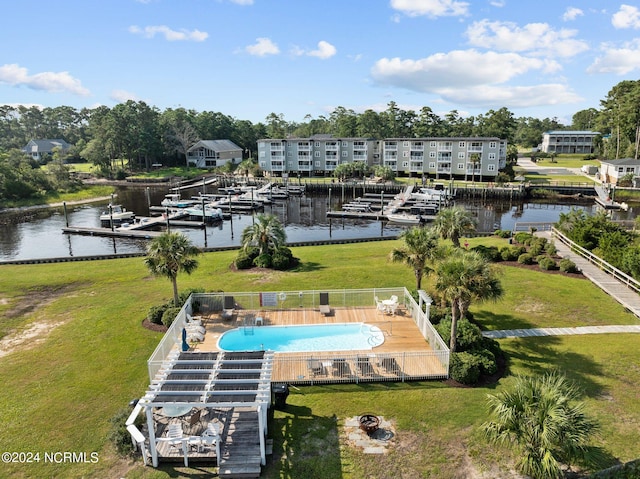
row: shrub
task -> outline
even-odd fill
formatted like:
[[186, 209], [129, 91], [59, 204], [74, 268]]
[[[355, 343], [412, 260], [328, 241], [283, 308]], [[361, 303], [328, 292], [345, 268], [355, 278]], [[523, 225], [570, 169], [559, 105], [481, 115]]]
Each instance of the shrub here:
[[[114, 446], [118, 454], [122, 456], [131, 456], [135, 451], [130, 434], [127, 430], [125, 424], [128, 418], [131, 413], [131, 409], [122, 408], [110, 419], [111, 427], [109, 435], [109, 439]], [[137, 426], [141, 426], [143, 420], [142, 416], [138, 416], [135, 423]]]
[[515, 234], [514, 238], [517, 243], [524, 244], [528, 244], [533, 236], [531, 233], [525, 232], [519, 232]]
[[510, 230], [496, 230], [494, 233], [494, 235], [499, 237], [502, 238], [507, 238], [511, 237], [512, 233]]
[[[183, 305], [187, 300], [191, 294], [196, 293], [204, 293], [204, 288], [193, 288], [180, 292], [179, 297], [179, 305]], [[194, 301], [191, 306], [192, 306], [192, 311], [194, 314], [199, 312], [200, 308], [200, 302]]]
[[250, 269], [253, 265], [253, 258], [248, 255], [245, 251], [241, 251], [236, 258], [234, 262], [236, 268], [240, 270], [245, 269]]
[[526, 252], [526, 248], [522, 246], [506, 246], [502, 248], [501, 247], [500, 252], [501, 256], [504, 261], [516, 261], [520, 255]]
[[[459, 319], [457, 324], [456, 345], [458, 351], [465, 351], [476, 348], [481, 347], [483, 338], [480, 328], [472, 323], [466, 318]], [[449, 343], [451, 335], [451, 318], [449, 314], [437, 324], [436, 328], [445, 343]]]
[[463, 384], [472, 385], [477, 383], [480, 376], [480, 366], [478, 357], [468, 352], [456, 352], [451, 354], [450, 363], [450, 377], [456, 381]]
[[125, 180], [127, 176], [127, 172], [126, 171], [122, 169], [118, 169], [116, 172], [115, 177], [115, 179], [120, 181]]
[[147, 319], [151, 322], [157, 324], [162, 324], [162, 317], [165, 310], [170, 306], [167, 304], [152, 306], [149, 310], [147, 314]]
[[497, 363], [496, 358], [493, 352], [487, 349], [477, 349], [469, 352], [477, 359], [481, 374], [491, 375], [497, 373]]
[[554, 244], [549, 242], [549, 243], [546, 244], [545, 251], [548, 255], [553, 256], [557, 254], [557, 249], [555, 245]]
[[534, 263], [534, 258], [532, 254], [530, 253], [523, 253], [518, 257], [517, 261], [521, 264], [530, 265]]
[[170, 327], [174, 320], [180, 311], [182, 309], [178, 307], [170, 306], [172, 307], [167, 307], [162, 316], [162, 324], [166, 326], [166, 327]]
[[556, 269], [556, 261], [551, 258], [547, 256], [542, 257], [538, 262], [540, 269], [547, 270], [552, 270]]
[[253, 264], [257, 267], [266, 268], [270, 268], [272, 265], [272, 257], [269, 253], [265, 253], [258, 256], [253, 260]]
[[502, 260], [499, 249], [495, 246], [488, 247], [484, 245], [478, 245], [474, 247], [473, 246], [472, 250], [478, 252], [482, 257], [491, 262], [497, 262]]
[[565, 258], [561, 260], [560, 259], [559, 266], [560, 271], [570, 273], [577, 273], [578, 269], [575, 263], [569, 259]]

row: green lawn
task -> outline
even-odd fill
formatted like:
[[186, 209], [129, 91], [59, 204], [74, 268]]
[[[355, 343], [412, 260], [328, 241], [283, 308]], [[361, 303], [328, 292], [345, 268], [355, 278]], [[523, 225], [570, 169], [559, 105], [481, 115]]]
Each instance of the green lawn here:
[[56, 192], [48, 194], [43, 197], [33, 198], [16, 201], [0, 201], [0, 207], [7, 208], [23, 207], [52, 204], [65, 202], [70, 203], [76, 201], [83, 201], [110, 196], [115, 190], [114, 186], [100, 185], [89, 185], [83, 187], [78, 191], [66, 193], [60, 193]]
[[[0, 358], [0, 399], [0, 451], [99, 452], [98, 464], [68, 463], [2, 464], [0, 477], [22, 478], [49, 477], [119, 477], [142, 478], [205, 477], [211, 468], [191, 468], [168, 465], [156, 469], [117, 459], [107, 439], [110, 418], [132, 399], [142, 396], [148, 384], [146, 361], [162, 336], [140, 327], [148, 308], [171, 297], [170, 282], [149, 276], [140, 258], [45, 265], [3, 266], [0, 282], [0, 336], [44, 323], [48, 332]], [[509, 470], [509, 453], [487, 446], [476, 428], [486, 419], [485, 396], [507, 387], [513, 380], [509, 375], [493, 385], [475, 388], [452, 388], [441, 382], [320, 386], [292, 389], [286, 411], [275, 411], [269, 430], [274, 442], [274, 455], [269, 457], [264, 478], [308, 478], [467, 477], [470, 463], [479, 471]], [[509, 372], [533, 374], [552, 368], [561, 368], [583, 388], [588, 410], [603, 424], [599, 442], [612, 457], [625, 461], [640, 457], [637, 429], [640, 420], [639, 389], [640, 379], [638, 335], [614, 334], [570, 337], [512, 339], [500, 341], [509, 356]], [[414, 287], [413, 273], [405, 266], [387, 262], [388, 251], [400, 243], [387, 241], [347, 245], [294, 248], [293, 253], [303, 261], [299, 270], [291, 272], [233, 272], [228, 268], [236, 252], [209, 253], [200, 257], [201, 265], [193, 275], [179, 277], [179, 288], [201, 287], [208, 291], [266, 291], [331, 288]], [[635, 324], [638, 320], [586, 280], [501, 266], [505, 297], [498, 302], [471, 306], [475, 317], [486, 328]], [[396, 429], [395, 445], [386, 456], [365, 455], [348, 445], [340, 433], [344, 419], [371, 411], [392, 420]], [[471, 245], [487, 240], [473, 238]]]

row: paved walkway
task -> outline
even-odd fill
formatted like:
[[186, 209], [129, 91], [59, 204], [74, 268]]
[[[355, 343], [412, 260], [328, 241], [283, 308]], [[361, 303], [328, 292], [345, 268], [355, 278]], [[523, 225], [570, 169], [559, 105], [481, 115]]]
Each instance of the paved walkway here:
[[[576, 253], [571, 252], [568, 246], [559, 241], [554, 241], [559, 256], [571, 259], [587, 278], [616, 300], [637, 317], [640, 318], [640, 296], [620, 281], [612, 277]], [[482, 336], [493, 338], [522, 337], [583, 334], [624, 333], [640, 333], [640, 324], [636, 325], [575, 327], [571, 328], [541, 328], [506, 330], [484, 331]], [[537, 235], [551, 239], [551, 231], [538, 231]]]

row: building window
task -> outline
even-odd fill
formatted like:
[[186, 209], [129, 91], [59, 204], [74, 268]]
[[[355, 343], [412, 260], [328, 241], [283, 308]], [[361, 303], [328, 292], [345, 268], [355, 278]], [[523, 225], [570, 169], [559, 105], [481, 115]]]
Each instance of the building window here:
[[491, 160], [495, 160], [496, 158], [496, 154], [494, 153], [489, 153], [488, 155], [488, 159]]
[[265, 157], [266, 156], [266, 152], [263, 150], [262, 149], [259, 153], [260, 158], [261, 157]]
[[489, 147], [493, 149], [495, 149], [497, 146], [496, 142], [490, 142]]
[[343, 147], [347, 147], [348, 145], [349, 144], [345, 141], [343, 141], [342, 144]]
[[457, 167], [459, 170], [464, 170], [465, 167], [464, 163], [459, 163], [458, 162]]
[[430, 147], [433, 148], [437, 147], [436, 146], [436, 141], [431, 141], [430, 143]]
[[430, 169], [434, 169], [436, 165], [435, 166], [435, 162], [429, 162], [429, 167]]
[[315, 151], [314, 154], [314, 156], [318, 158], [320, 157], [320, 153], [319, 151]]
[[404, 147], [408, 147], [410, 146], [410, 142], [408, 141], [404, 141], [403, 144]]
[[464, 141], [460, 141], [459, 144], [459, 148], [465, 148], [465, 143]]
[[265, 161], [261, 161], [260, 163], [260, 167], [263, 169], [267, 168], [266, 167], [266, 163]]
[[492, 172], [495, 171], [495, 166], [494, 164], [490, 164], [488, 165], [487, 166], [487, 170]]
[[291, 169], [293, 168], [293, 162], [289, 161], [288, 164], [288, 168]]
[[458, 159], [462, 159], [461, 160], [465, 159], [465, 152], [458, 152]]
[[315, 142], [315, 147], [320, 147], [320, 142]]
[[287, 153], [287, 156], [291, 157], [292, 156], [292, 152], [290, 149]]
[[407, 151], [403, 151], [403, 157], [409, 157], [409, 152]]
[[430, 151], [429, 153], [429, 157], [432, 158], [436, 158], [436, 152], [434, 151]]
[[315, 168], [316, 167], [320, 167], [320, 161], [316, 160], [314, 163]]
[[408, 168], [409, 166], [409, 162], [405, 161], [402, 162], [402, 167], [404, 168]]
[[346, 157], [348, 156], [348, 152], [346, 151], [342, 151], [341, 153], [342, 157]]

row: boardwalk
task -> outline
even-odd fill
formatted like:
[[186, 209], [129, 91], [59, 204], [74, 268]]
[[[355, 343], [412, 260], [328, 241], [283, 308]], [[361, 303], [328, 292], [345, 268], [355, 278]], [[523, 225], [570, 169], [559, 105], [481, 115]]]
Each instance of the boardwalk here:
[[[559, 256], [571, 259], [587, 278], [640, 319], [640, 296], [620, 281], [603, 271], [583, 257], [571, 251], [569, 247], [560, 241], [554, 241]], [[611, 325], [607, 326], [600, 326], [565, 328], [543, 328], [485, 331], [483, 336], [493, 338], [554, 336], [559, 335], [592, 334], [621, 333], [640, 333], [640, 325], [622, 326]], [[551, 231], [539, 231], [535, 234], [551, 240]]]

